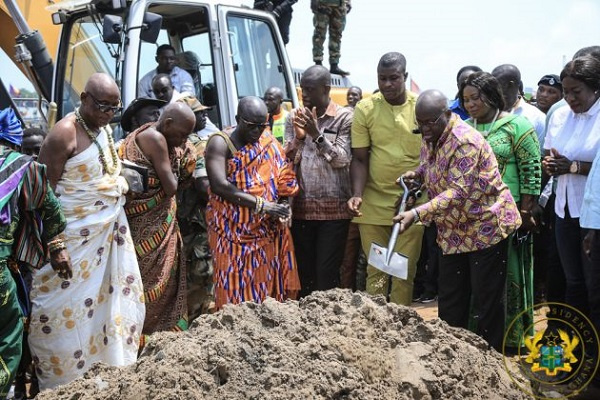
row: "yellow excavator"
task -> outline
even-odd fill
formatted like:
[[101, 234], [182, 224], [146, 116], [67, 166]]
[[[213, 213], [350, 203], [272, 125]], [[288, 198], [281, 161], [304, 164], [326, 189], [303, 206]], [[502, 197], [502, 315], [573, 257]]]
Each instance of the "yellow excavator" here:
[[[4, 0], [0, 5], [3, 30], [1, 45], [5, 52], [21, 63], [21, 68], [30, 79], [43, 100], [56, 103], [56, 119], [60, 118], [77, 107], [83, 86], [93, 72], [104, 72], [112, 75], [120, 87], [124, 106], [128, 105], [138, 94], [138, 83], [142, 76], [156, 67], [155, 55], [158, 45], [167, 43], [173, 46], [181, 59], [196, 60], [184, 66], [196, 82], [196, 96], [205, 104], [212, 107], [209, 117], [216, 125], [222, 127], [234, 124], [238, 100], [247, 95], [262, 96], [267, 87], [276, 86], [281, 87], [290, 107], [297, 107], [298, 101], [292, 71], [283, 42], [275, 21], [271, 14], [243, 6], [240, 1], [228, 0], [69, 0], [58, 1], [38, 0]], [[16, 51], [14, 37], [18, 37]]]

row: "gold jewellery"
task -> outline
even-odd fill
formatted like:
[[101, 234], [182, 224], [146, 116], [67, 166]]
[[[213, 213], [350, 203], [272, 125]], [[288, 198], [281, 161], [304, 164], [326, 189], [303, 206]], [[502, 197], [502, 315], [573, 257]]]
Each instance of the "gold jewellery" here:
[[103, 172], [112, 175], [116, 172], [118, 164], [118, 157], [116, 149], [114, 145], [114, 141], [111, 134], [107, 132], [107, 136], [108, 140], [109, 148], [111, 155], [113, 167], [109, 167], [104, 153], [100, 145], [97, 140], [98, 133], [95, 135], [87, 125], [85, 121], [82, 117], [79, 111], [78, 107], [75, 111], [76, 120], [83, 128], [89, 138], [96, 146], [98, 150], [101, 163], [103, 167]]
[[49, 252], [52, 254], [58, 251], [65, 250], [66, 246], [64, 242], [61, 237], [56, 237], [56, 238], [52, 240], [47, 243]]

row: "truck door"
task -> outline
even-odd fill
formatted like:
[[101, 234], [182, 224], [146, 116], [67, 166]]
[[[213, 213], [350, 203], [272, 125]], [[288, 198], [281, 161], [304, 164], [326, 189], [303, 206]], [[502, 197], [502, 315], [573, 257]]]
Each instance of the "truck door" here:
[[101, 33], [91, 17], [85, 11], [73, 15], [64, 26], [62, 31], [58, 55], [56, 60], [55, 81], [52, 98], [58, 104], [58, 114], [59, 118], [74, 110], [79, 104], [79, 97], [88, 78], [95, 72], [103, 72], [115, 77], [116, 60], [113, 56], [116, 52], [116, 47], [103, 42]]
[[[142, 14], [146, 11], [160, 15], [162, 19], [162, 27], [156, 43], [147, 43], [138, 39], [132, 31], [125, 61], [126, 76], [122, 77], [131, 81], [125, 86], [129, 89], [135, 88], [134, 93], [126, 93], [126, 101], [139, 96], [154, 96], [148, 87], [140, 84], [144, 76], [149, 73], [155, 75], [157, 64], [156, 53], [159, 45], [171, 45], [175, 51], [175, 66], [190, 74], [194, 82], [194, 87], [191, 93], [206, 105], [213, 106], [213, 112], [210, 118], [216, 125], [221, 126], [220, 106], [219, 102], [220, 92], [224, 90], [218, 79], [220, 67], [214, 58], [220, 61], [220, 57], [215, 57], [214, 47], [212, 43], [212, 26], [216, 26], [216, 16], [210, 6], [196, 1], [178, 2], [163, 0], [147, 1], [145, 9], [141, 9], [142, 2], [137, 3], [136, 14]], [[139, 23], [139, 17], [135, 21], [132, 8], [130, 26]], [[136, 77], [135, 82], [131, 82]]]
[[234, 8], [217, 5], [224, 71], [227, 82], [233, 86], [231, 90], [232, 96], [228, 99], [230, 109], [235, 110], [239, 99], [246, 96], [255, 96], [262, 97], [264, 93], [269, 87], [276, 86], [282, 89], [285, 97], [291, 107], [297, 106], [298, 102], [293, 82], [292, 73], [290, 65], [284, 45], [274, 19], [268, 14], [252, 10]]

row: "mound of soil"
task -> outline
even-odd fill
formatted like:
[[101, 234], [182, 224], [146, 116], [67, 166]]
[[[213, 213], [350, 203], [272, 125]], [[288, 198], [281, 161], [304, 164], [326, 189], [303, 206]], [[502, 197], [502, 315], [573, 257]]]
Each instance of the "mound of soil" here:
[[37, 399], [124, 399], [181, 400], [200, 399], [469, 399], [527, 399], [526, 395], [518, 390], [507, 374], [500, 354], [487, 348], [486, 342], [470, 332], [450, 327], [441, 320], [426, 322], [413, 310], [407, 307], [387, 304], [383, 298], [342, 290], [317, 292], [301, 300], [281, 303], [269, 299], [262, 305], [251, 303], [226, 307], [216, 314], [201, 316], [186, 333], [162, 333], [153, 335], [136, 364], [123, 368], [96, 365], [81, 378], [66, 386], [41, 393]]

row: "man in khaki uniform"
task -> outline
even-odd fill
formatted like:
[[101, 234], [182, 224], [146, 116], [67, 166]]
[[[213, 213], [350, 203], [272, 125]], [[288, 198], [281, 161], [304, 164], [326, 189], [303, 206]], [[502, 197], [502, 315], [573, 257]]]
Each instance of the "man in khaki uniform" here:
[[[355, 108], [351, 139], [353, 156], [350, 170], [353, 196], [348, 202], [349, 209], [355, 216], [353, 221], [359, 224], [361, 241], [364, 252], [368, 254], [372, 242], [387, 246], [392, 229], [392, 219], [397, 210], [396, 202], [402, 191], [395, 183], [397, 178], [406, 172], [418, 168], [421, 144], [421, 135], [411, 133], [416, 128], [415, 115], [416, 94], [406, 91], [405, 80], [407, 75], [405, 58], [401, 53], [392, 52], [382, 56], [377, 67], [379, 92], [367, 99], [363, 99]], [[389, 275], [369, 265], [367, 269], [367, 292], [371, 294], [386, 294], [390, 291], [390, 301], [400, 304], [409, 305], [412, 299], [413, 281], [420, 252], [424, 229], [422, 225], [414, 225], [398, 237], [395, 250], [409, 257], [408, 280], [393, 278], [391, 291], [389, 287]]]

